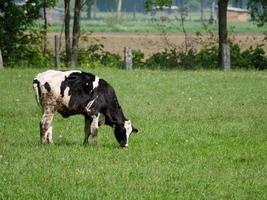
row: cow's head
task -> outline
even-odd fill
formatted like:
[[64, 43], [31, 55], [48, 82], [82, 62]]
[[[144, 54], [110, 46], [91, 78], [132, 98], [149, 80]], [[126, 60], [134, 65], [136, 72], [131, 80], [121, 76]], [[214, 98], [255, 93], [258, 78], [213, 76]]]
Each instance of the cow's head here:
[[125, 121], [124, 124], [118, 125], [115, 126], [114, 133], [117, 140], [121, 147], [128, 147], [128, 142], [129, 136], [133, 133], [137, 133], [138, 131], [139, 130], [135, 128], [131, 123], [131, 121]]

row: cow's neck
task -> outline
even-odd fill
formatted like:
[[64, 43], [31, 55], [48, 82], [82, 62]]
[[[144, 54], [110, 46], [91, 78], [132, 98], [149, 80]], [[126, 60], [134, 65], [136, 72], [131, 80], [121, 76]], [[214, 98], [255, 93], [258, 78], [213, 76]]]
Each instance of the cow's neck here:
[[118, 106], [114, 107], [106, 113], [107, 123], [111, 126], [125, 124], [123, 123], [127, 120], [126, 119], [120, 106], [121, 105], [116, 105]]

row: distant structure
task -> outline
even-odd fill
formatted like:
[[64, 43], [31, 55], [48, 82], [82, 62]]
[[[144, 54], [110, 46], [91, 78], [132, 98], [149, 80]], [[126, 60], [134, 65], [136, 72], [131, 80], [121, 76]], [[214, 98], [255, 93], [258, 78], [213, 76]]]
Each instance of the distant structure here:
[[[54, 21], [63, 21], [64, 19], [64, 9], [59, 8], [57, 7], [53, 7], [55, 8], [48, 9], [47, 12], [47, 19], [49, 22]], [[40, 13], [43, 19], [43, 13], [41, 10]]]
[[238, 8], [232, 7], [228, 7], [227, 10], [227, 19], [230, 21], [236, 21], [243, 22], [247, 22], [249, 18], [249, 11], [245, 9]]

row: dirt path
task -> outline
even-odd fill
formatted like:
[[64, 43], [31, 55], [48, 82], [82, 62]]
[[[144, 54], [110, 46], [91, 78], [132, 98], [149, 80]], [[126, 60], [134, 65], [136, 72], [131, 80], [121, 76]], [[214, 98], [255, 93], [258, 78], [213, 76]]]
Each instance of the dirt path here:
[[[87, 48], [90, 44], [95, 43], [99, 43], [104, 44], [105, 50], [122, 55], [124, 47], [129, 47], [136, 50], [138, 49], [145, 53], [146, 57], [156, 52], [161, 51], [168, 47], [168, 41], [172, 45], [179, 47], [183, 46], [184, 40], [184, 34], [174, 33], [167, 34], [167, 38], [158, 33], [93, 33], [88, 37], [88, 41], [80, 40], [80, 47]], [[242, 49], [249, 48], [251, 45], [255, 47], [257, 44], [261, 44], [263, 40], [264, 36], [263, 34], [237, 34], [229, 36], [237, 43], [239, 43]], [[49, 33], [49, 44], [50, 48], [53, 48], [53, 40], [55, 33]], [[267, 41], [263, 47], [267, 52]], [[205, 36], [203, 38], [205, 41], [205, 37], [208, 42], [208, 36]], [[62, 41], [64, 43], [64, 36]], [[65, 46], [62, 44], [62, 48]]]

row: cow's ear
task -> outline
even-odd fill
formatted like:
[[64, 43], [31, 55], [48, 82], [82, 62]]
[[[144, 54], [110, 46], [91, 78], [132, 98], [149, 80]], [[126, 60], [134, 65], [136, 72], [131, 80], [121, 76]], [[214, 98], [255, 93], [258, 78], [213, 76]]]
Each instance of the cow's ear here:
[[138, 131], [138, 129], [133, 126], [132, 127], [132, 131], [133, 133], [137, 133]]

